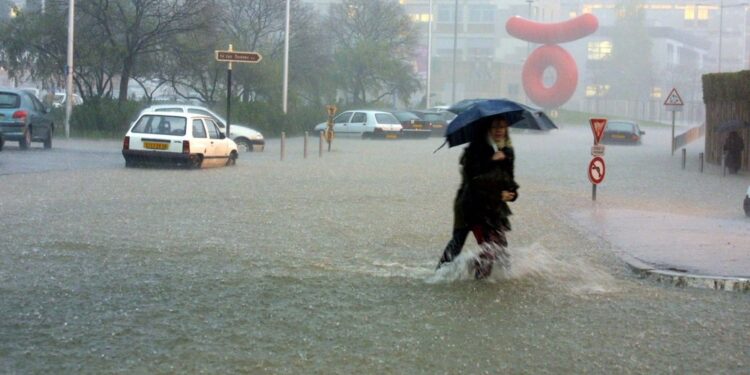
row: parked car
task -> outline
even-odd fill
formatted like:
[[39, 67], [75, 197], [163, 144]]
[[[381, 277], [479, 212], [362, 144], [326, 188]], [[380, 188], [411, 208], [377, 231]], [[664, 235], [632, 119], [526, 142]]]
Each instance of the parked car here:
[[405, 137], [416, 138], [427, 138], [432, 134], [432, 130], [430, 122], [424, 120], [411, 111], [403, 110], [393, 110], [389, 111], [398, 119], [402, 126], [402, 132]]
[[123, 140], [122, 152], [126, 167], [130, 167], [142, 164], [163, 163], [169, 163], [194, 168], [200, 168], [205, 166], [234, 165], [238, 157], [237, 144], [223, 134], [215, 120], [210, 116], [180, 112], [152, 112], [142, 113], [126, 134]]
[[[402, 137], [402, 125], [393, 114], [387, 112], [374, 110], [352, 110], [343, 112], [333, 119], [334, 126], [333, 127], [334, 133], [338, 136], [351, 136], [365, 138], [377, 138], [394, 139]], [[326, 130], [327, 123], [323, 122], [315, 126], [313, 131], [317, 133]]]
[[638, 123], [632, 121], [614, 120], [608, 122], [601, 140], [601, 143], [612, 144], [641, 144], [643, 135], [646, 133], [640, 129]]
[[[64, 108], [67, 96], [67, 93], [63, 92], [55, 92], [52, 101], [52, 106], [55, 108]], [[73, 96], [73, 105], [79, 105], [83, 104], [83, 99], [79, 95], [74, 93]]]
[[749, 185], [743, 204], [744, 211], [746, 215], [746, 216], [750, 217], [750, 187]]
[[52, 147], [52, 140], [54, 129], [53, 119], [49, 114], [49, 109], [42, 104], [34, 95], [24, 90], [12, 89], [0, 89], [0, 132], [4, 141], [18, 141], [21, 149], [28, 149], [32, 142], [43, 142], [44, 148], [48, 149]]
[[444, 136], [448, 125], [449, 121], [446, 115], [451, 112], [443, 112], [423, 110], [414, 110], [412, 112], [419, 117], [424, 121], [428, 122], [431, 129], [431, 136]]
[[[265, 141], [263, 135], [259, 132], [247, 126], [235, 124], [231, 124], [230, 129], [230, 137], [237, 145], [240, 152], [264, 151]], [[212, 117], [217, 123], [223, 134], [226, 133], [225, 125], [226, 120], [214, 112], [207, 108], [201, 106], [177, 104], [163, 104], [159, 105], [152, 105], [141, 112], [151, 111], [160, 112], [173, 112], [192, 113], [206, 115]]]
[[0, 133], [0, 151], [2, 151], [4, 144], [4, 140], [2, 136], [2, 133]]

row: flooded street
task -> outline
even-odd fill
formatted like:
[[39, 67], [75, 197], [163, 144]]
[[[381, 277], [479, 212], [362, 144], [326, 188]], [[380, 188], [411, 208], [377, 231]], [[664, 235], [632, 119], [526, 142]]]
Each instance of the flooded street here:
[[[332, 152], [317, 156], [317, 138], [311, 139], [308, 159], [302, 158], [302, 138], [289, 139], [284, 162], [279, 160], [279, 140], [270, 140], [264, 153], [242, 154], [236, 167], [200, 170], [125, 168], [118, 142], [59, 141], [50, 153], [37, 149], [24, 153], [11, 146], [0, 152], [0, 351], [0, 373], [375, 373], [746, 373], [750, 365], [750, 294], [670, 287], [637, 278], [615, 254], [628, 243], [625, 235], [615, 244], [574, 218], [610, 208], [710, 217], [749, 225], [740, 208], [749, 180], [747, 176], [722, 176], [714, 165], [699, 174], [697, 146], [688, 147], [688, 166], [683, 172], [679, 155], [669, 156], [669, 129], [648, 129], [642, 146], [606, 146], [607, 173], [594, 204], [586, 172], [593, 137], [587, 127], [569, 127], [547, 134], [513, 133], [519, 194], [508, 238], [513, 264], [511, 272], [480, 283], [469, 278], [462, 258], [438, 273], [433, 270], [452, 230], [452, 201], [459, 182], [458, 161], [461, 148], [436, 150], [443, 139], [384, 141], [335, 139]], [[465, 251], [479, 251], [471, 237]]]

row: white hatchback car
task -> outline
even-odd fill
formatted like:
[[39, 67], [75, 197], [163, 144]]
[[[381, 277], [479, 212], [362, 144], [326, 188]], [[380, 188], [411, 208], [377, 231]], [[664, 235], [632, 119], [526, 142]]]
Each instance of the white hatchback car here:
[[[241, 125], [231, 124], [230, 129], [230, 138], [236, 142], [239, 152], [258, 151], [264, 151], [265, 141], [263, 135], [259, 132], [249, 127]], [[200, 114], [212, 117], [217, 123], [222, 132], [226, 134], [225, 127], [226, 120], [211, 110], [201, 106], [177, 104], [162, 104], [160, 105], [153, 105], [143, 110], [142, 113], [147, 111], [158, 112], [179, 112]]]
[[[372, 110], [353, 110], [342, 112], [333, 119], [334, 124], [333, 128], [334, 132], [337, 136], [353, 136], [365, 138], [380, 138], [393, 139], [401, 137], [403, 127], [397, 118], [392, 114], [387, 112]], [[315, 132], [325, 131], [327, 124], [324, 122], [313, 127]]]
[[203, 115], [175, 112], [145, 112], [140, 115], [138, 119], [131, 127], [124, 138], [122, 151], [126, 167], [130, 167], [146, 163], [171, 163], [192, 168], [226, 165], [234, 165], [238, 157], [237, 145], [221, 132], [218, 125], [213, 118]]

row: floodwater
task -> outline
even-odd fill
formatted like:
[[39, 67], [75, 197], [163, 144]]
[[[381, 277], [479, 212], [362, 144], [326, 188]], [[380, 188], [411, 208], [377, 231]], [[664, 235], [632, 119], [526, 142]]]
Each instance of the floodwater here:
[[[746, 294], [671, 287], [636, 278], [614, 252], [618, 245], [591, 233], [572, 218], [576, 212], [604, 207], [660, 210], [738, 220], [735, 190], [743, 195], [747, 179], [723, 180], [710, 169], [701, 175], [693, 162], [685, 174], [703, 188], [686, 188], [678, 158], [669, 156], [667, 130], [648, 129], [644, 146], [607, 148], [607, 176], [594, 205], [586, 172], [592, 136], [588, 127], [567, 127], [548, 134], [514, 133], [520, 196], [514, 204], [513, 229], [508, 235], [513, 268], [480, 283], [469, 278], [464, 261], [479, 248], [469, 238], [464, 256], [438, 273], [433, 270], [451, 231], [452, 200], [459, 178], [457, 163], [461, 148], [433, 152], [441, 140], [366, 141], [336, 138], [332, 152], [317, 156], [317, 139], [311, 140], [308, 159], [302, 157], [302, 138], [289, 139], [284, 162], [279, 160], [278, 140], [271, 140], [264, 153], [242, 155], [236, 167], [200, 170], [125, 169], [116, 142], [94, 154], [101, 163], [83, 168], [30, 168], [30, 173], [2, 173], [8, 161], [33, 157], [7, 147], [0, 155], [0, 318], [0, 373], [379, 373], [746, 373], [750, 365], [750, 296]], [[65, 158], [78, 144], [64, 143], [55, 158]]]

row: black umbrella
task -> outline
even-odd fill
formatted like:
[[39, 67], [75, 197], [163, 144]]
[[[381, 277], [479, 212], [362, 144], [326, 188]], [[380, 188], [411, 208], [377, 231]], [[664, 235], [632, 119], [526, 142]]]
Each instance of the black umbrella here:
[[523, 119], [524, 108], [517, 103], [509, 100], [501, 99], [477, 99], [463, 106], [460, 111], [454, 105], [448, 110], [452, 112], [457, 111], [457, 116], [450, 123], [446, 131], [446, 140], [450, 147], [456, 146], [468, 142], [474, 138], [474, 133], [477, 127], [496, 117], [501, 116], [505, 117], [511, 127]]
[[[522, 119], [511, 126], [517, 129], [525, 129], [546, 131], [558, 128], [554, 122], [540, 109], [519, 103], [515, 103], [524, 109]], [[468, 109], [473, 105], [480, 102], [485, 102], [494, 99], [466, 99], [456, 103], [446, 110], [458, 115]], [[498, 100], [509, 101], [506, 99], [496, 99]]]
[[750, 123], [743, 120], [735, 119], [731, 119], [720, 124], [716, 129], [717, 132], [726, 132], [739, 130], [745, 128], [750, 128]]

